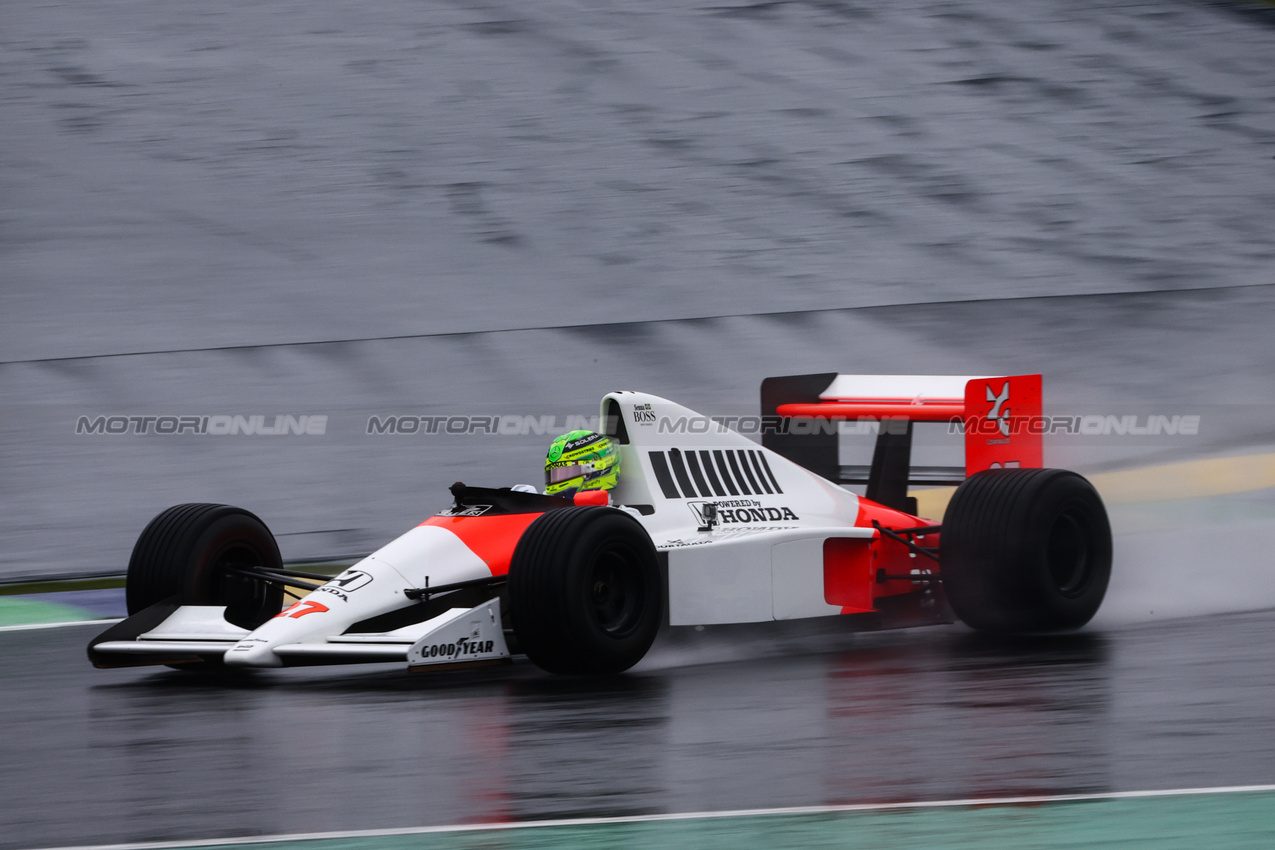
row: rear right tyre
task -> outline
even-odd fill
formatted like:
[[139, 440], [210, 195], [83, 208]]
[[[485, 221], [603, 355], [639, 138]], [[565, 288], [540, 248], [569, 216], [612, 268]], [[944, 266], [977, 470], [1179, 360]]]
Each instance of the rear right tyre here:
[[1103, 600], [1109, 580], [1112, 555], [1110, 524], [1100, 497], [1088, 481], [1074, 472], [1057, 469], [996, 469], [978, 473], [963, 481], [952, 497], [944, 517], [940, 541], [940, 560], [944, 589], [955, 614], [972, 628], [992, 632], [1046, 632], [1079, 628], [1092, 618]]

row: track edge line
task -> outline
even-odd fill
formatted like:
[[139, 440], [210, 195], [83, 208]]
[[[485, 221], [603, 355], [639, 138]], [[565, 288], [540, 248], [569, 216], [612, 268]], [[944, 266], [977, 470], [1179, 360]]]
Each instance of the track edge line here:
[[951, 800], [804, 806], [607, 817], [554, 819], [508, 823], [466, 824], [286, 834], [163, 842], [144, 842], [101, 845], [73, 845], [37, 849], [42, 850], [178, 850], [182, 848], [261, 845], [271, 843], [353, 839], [560, 827], [665, 822], [701, 819], [705, 820], [750, 817], [789, 816], [950, 808], [1024, 805], [1250, 793], [1275, 792], [1275, 784], [1228, 786], [1054, 795], [1036, 795], [996, 798], [968, 798]]

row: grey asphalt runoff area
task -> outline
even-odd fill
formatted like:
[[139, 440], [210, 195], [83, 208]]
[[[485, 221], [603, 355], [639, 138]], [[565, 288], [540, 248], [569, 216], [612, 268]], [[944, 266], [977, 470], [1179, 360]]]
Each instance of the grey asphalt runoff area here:
[[4, 319], [0, 361], [154, 350], [969, 299], [1271, 283], [1275, 58], [1268, 24], [1198, 0], [1155, 2], [806, 2], [720, 5], [677, 2], [421, 2], [176, 4], [141, 0], [119, 4], [9, 2], [0, 10]]
[[[1052, 439], [1046, 461], [1087, 472], [1275, 449], [1275, 24], [1254, 5], [1206, 2], [777, 2], [753, 4], [506, 2], [0, 3], [0, 580], [120, 572], [144, 523], [175, 502], [229, 502], [257, 512], [278, 535], [286, 558], [366, 553], [444, 504], [449, 483], [537, 482], [548, 434], [368, 434], [372, 416], [590, 416], [610, 389], [650, 390], [712, 415], [752, 415], [764, 376], [810, 372], [1044, 374], [1047, 414], [1200, 414], [1199, 435]], [[1270, 613], [1224, 613], [1275, 606], [1269, 551], [1275, 519], [1268, 490], [1114, 513], [1118, 556], [1106, 622], [1085, 636], [1044, 648], [983, 647], [957, 627], [773, 652], [765, 636], [661, 649], [663, 660], [610, 687], [554, 682], [525, 667], [489, 677], [430, 680], [392, 672], [288, 671], [235, 685], [146, 671], [90, 671], [81, 653], [90, 628], [0, 634], [4, 846], [533, 817], [1029, 792], [1272, 782]], [[323, 435], [76, 434], [82, 416], [325, 416]]]

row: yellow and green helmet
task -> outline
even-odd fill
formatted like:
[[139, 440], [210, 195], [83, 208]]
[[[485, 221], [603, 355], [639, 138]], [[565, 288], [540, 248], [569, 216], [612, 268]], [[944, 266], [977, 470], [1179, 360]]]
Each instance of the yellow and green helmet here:
[[575, 430], [556, 438], [550, 446], [545, 465], [545, 494], [570, 497], [579, 491], [599, 489], [610, 489], [616, 486], [620, 462], [618, 448], [612, 440], [605, 436], [589, 430]]

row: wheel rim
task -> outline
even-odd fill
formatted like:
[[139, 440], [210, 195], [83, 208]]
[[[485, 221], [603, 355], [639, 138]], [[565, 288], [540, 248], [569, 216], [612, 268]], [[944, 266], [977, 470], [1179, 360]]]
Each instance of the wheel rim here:
[[233, 544], [212, 557], [206, 585], [208, 597], [216, 604], [226, 605], [226, 619], [230, 622], [245, 628], [255, 628], [275, 613], [271, 598], [271, 586], [266, 582], [234, 573], [233, 569], [244, 569], [264, 565], [262, 554], [243, 544]]
[[589, 609], [593, 620], [600, 630], [610, 637], [620, 639], [627, 637], [636, 631], [641, 623], [644, 604], [644, 590], [636, 555], [626, 547], [611, 545], [599, 552], [590, 569], [586, 590]]
[[1054, 587], [1063, 597], [1074, 598], [1082, 595], [1088, 583], [1091, 570], [1091, 548], [1086, 530], [1079, 517], [1069, 511], [1061, 514], [1055, 521], [1048, 538], [1046, 553], [1048, 569]]

